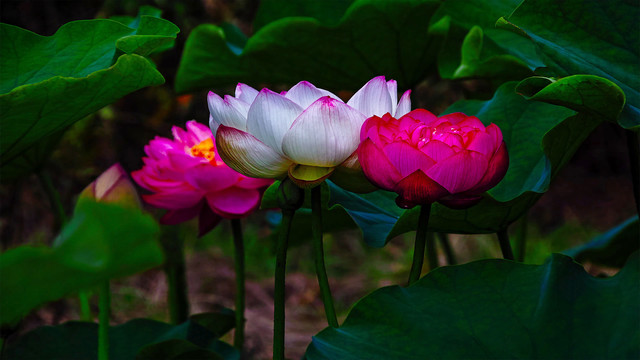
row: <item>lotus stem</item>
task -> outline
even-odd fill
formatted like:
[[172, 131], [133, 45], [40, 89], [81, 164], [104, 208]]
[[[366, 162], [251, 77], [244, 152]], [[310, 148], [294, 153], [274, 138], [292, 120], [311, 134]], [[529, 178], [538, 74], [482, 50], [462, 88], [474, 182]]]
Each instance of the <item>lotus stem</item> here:
[[273, 348], [273, 360], [284, 360], [285, 320], [285, 308], [284, 304], [285, 298], [285, 282], [286, 260], [288, 241], [293, 216], [295, 212], [294, 210], [283, 210], [283, 215], [276, 250], [276, 261], [274, 295], [274, 325]]
[[184, 241], [179, 234], [177, 227], [165, 227], [166, 232], [161, 241], [166, 261], [164, 268], [168, 286], [167, 298], [171, 323], [175, 324], [179, 324], [187, 321], [189, 314], [189, 305], [186, 274], [186, 270], [184, 248]]
[[329, 327], [338, 328], [339, 324], [337, 318], [326, 271], [324, 256], [323, 241], [322, 218], [322, 209], [321, 202], [322, 186], [317, 186], [311, 190], [312, 220], [312, 229], [315, 258], [315, 262], [316, 272], [326, 316]]
[[245, 310], [245, 255], [241, 221], [241, 219], [232, 219], [231, 222], [233, 237], [235, 252], [234, 251], [235, 257], [234, 261], [236, 280], [235, 311], [236, 326], [234, 336], [234, 347], [241, 352], [244, 344], [244, 336], [245, 320], [244, 316]]
[[630, 164], [633, 192], [634, 197], [636, 206], [636, 211], [640, 217], [640, 131], [636, 132], [629, 130], [626, 132], [627, 142]]
[[[408, 282], [408, 285], [411, 285], [419, 279], [422, 272], [425, 250], [427, 239], [427, 232], [429, 219], [431, 208], [431, 204], [421, 205], [419, 216], [418, 224], [414, 246], [414, 250], [413, 259]], [[432, 265], [437, 262], [430, 259]], [[436, 251], [429, 251], [434, 253]]]
[[497, 232], [497, 234], [499, 242], [503, 256], [504, 259], [511, 260], [515, 260], [509, 239], [507, 228], [505, 227]]
[[99, 322], [98, 345], [98, 360], [109, 360], [109, 339], [110, 305], [111, 301], [110, 284], [108, 280], [100, 286], [99, 301]]
[[444, 233], [437, 233], [439, 239], [446, 256], [448, 265], [455, 265], [457, 264], [457, 260], [454, 252], [450, 242], [448, 234]]

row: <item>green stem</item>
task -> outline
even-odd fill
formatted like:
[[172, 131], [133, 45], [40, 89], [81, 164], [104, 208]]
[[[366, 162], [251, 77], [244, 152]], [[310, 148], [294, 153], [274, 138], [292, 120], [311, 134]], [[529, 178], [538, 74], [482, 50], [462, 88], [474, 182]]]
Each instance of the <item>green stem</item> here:
[[633, 190], [634, 197], [636, 206], [636, 211], [640, 217], [640, 132], [635, 132], [630, 130], [626, 131], [627, 143], [629, 156]]
[[[408, 285], [415, 283], [419, 278], [422, 272], [425, 251], [425, 247], [427, 239], [427, 232], [430, 213], [431, 208], [431, 204], [424, 204], [426, 205], [421, 205], [414, 247], [413, 259], [408, 282]], [[431, 263], [435, 265], [435, 262]], [[432, 252], [436, 251], [429, 251]]]
[[504, 259], [513, 260], [514, 260], [514, 257], [507, 231], [507, 228], [503, 228], [497, 232], [497, 234], [499, 242], [503, 256]]
[[234, 245], [235, 249], [235, 257], [234, 262], [235, 266], [236, 282], [235, 309], [236, 325], [234, 339], [234, 346], [240, 351], [242, 351], [244, 340], [244, 335], [245, 321], [244, 317], [245, 309], [245, 256], [243, 239], [241, 221], [240, 219], [232, 219], [231, 221]]
[[446, 256], [448, 265], [455, 265], [457, 264], [457, 260], [454, 252], [450, 242], [448, 234], [444, 233], [437, 233], [439, 239]]
[[165, 257], [165, 265], [164, 269], [168, 287], [167, 292], [167, 298], [171, 323], [176, 324], [180, 324], [188, 320], [189, 312], [189, 305], [187, 285], [184, 246], [184, 241], [182, 237], [179, 233], [179, 227], [164, 227], [164, 233], [161, 238], [161, 242]]
[[317, 186], [311, 190], [312, 220], [312, 228], [315, 257], [315, 261], [316, 273], [321, 293], [322, 300], [324, 305], [327, 321], [330, 326], [337, 329], [339, 325], [337, 318], [332, 297], [325, 266], [323, 244], [322, 216], [321, 197], [321, 186]]
[[527, 235], [528, 219], [527, 212], [522, 217], [519, 225], [517, 235], [518, 235], [516, 243], [516, 248], [517, 260], [520, 262], [524, 262], [526, 254], [526, 245]]
[[85, 290], [78, 292], [78, 296], [80, 305], [81, 315], [81, 320], [84, 321], [88, 321], [86, 322], [92, 321], [93, 317], [91, 313], [90, 305], [89, 300], [90, 296], [90, 292]]
[[110, 284], [108, 280], [100, 286], [99, 303], [99, 323], [98, 346], [98, 360], [109, 360], [109, 330], [111, 293], [110, 292]]
[[289, 233], [290, 233], [292, 219], [295, 211], [283, 209], [283, 216], [280, 229], [276, 251], [276, 264], [275, 275], [274, 298], [274, 325], [273, 348], [273, 360], [284, 360], [284, 350], [285, 310], [284, 302], [285, 298], [285, 282], [286, 260]]

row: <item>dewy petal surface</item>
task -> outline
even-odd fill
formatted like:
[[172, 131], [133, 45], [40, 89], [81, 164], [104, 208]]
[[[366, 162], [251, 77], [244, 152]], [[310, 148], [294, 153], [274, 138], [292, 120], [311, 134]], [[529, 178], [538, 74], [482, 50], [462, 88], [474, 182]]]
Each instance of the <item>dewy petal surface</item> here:
[[341, 101], [338, 96], [326, 90], [317, 88], [312, 84], [306, 81], [301, 81], [290, 89], [286, 94], [285, 97], [293, 101], [304, 109], [305, 109], [321, 97], [328, 96], [334, 99]]
[[284, 155], [282, 148], [282, 140], [285, 134], [289, 129], [296, 118], [302, 113], [303, 109], [292, 101], [279, 94], [267, 89], [263, 89], [256, 97], [249, 110], [247, 121], [247, 130], [251, 134], [278, 153]]
[[463, 150], [442, 161], [438, 162], [429, 169], [426, 174], [432, 179], [441, 185], [451, 193], [458, 193], [466, 191], [475, 186], [483, 177], [487, 170], [488, 164], [487, 158], [483, 155], [474, 151]]
[[234, 106], [237, 100], [229, 101], [229, 97], [225, 97], [228, 99], [223, 99], [218, 95], [210, 91], [207, 98], [211, 117], [217, 124], [233, 127], [245, 131], [246, 129], [246, 115], [243, 115], [239, 109]]
[[347, 104], [363, 113], [367, 117], [375, 115], [380, 116], [392, 111], [391, 97], [384, 76], [379, 76], [372, 79], [353, 95]]
[[218, 130], [216, 137], [216, 141], [220, 156], [225, 163], [235, 170], [247, 176], [258, 178], [275, 178], [282, 177], [287, 171], [292, 162], [250, 134], [237, 129], [221, 125]]
[[306, 109], [295, 121], [283, 139], [282, 148], [285, 154], [296, 163], [300, 164], [323, 167], [331, 167], [339, 165], [355, 151], [358, 145], [359, 132], [365, 118], [361, 113], [340, 101], [327, 96], [319, 99]]

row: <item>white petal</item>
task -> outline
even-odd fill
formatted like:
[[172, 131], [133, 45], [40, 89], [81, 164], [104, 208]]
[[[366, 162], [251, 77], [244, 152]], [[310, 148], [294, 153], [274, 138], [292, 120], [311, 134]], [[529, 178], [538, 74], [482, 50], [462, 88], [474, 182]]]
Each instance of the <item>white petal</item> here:
[[387, 81], [387, 89], [388, 89], [391, 100], [392, 109], [391, 109], [390, 113], [392, 116], [395, 114], [397, 105], [397, 83], [395, 80], [391, 79], [391, 80]]
[[410, 98], [411, 90], [407, 90], [402, 96], [399, 102], [396, 110], [394, 115], [393, 116], [397, 119], [398, 119], [406, 114], [411, 111], [411, 100]]
[[282, 145], [284, 152], [290, 159], [299, 164], [323, 167], [331, 167], [339, 165], [355, 151], [359, 143], [359, 132], [365, 118], [361, 113], [338, 100], [327, 97], [322, 97], [311, 105], [298, 117], [284, 137]]
[[[243, 111], [239, 104], [240, 102], [227, 95], [224, 100], [218, 95], [212, 92], [209, 92], [207, 100], [210, 114], [214, 121], [220, 124], [236, 128], [242, 130], [246, 130], [246, 116], [243, 116], [241, 112]], [[234, 99], [230, 103], [229, 99]]]
[[292, 101], [268, 89], [262, 89], [255, 99], [248, 111], [247, 127], [248, 132], [273, 149], [283, 155], [282, 148], [282, 138], [289, 129], [296, 118], [304, 110]]
[[363, 113], [366, 117], [370, 117], [374, 115], [381, 116], [388, 112], [391, 113], [392, 109], [391, 99], [384, 76], [379, 76], [372, 79], [353, 95], [353, 96], [347, 103], [347, 104]]
[[257, 95], [258, 95], [258, 91], [250, 86], [247, 85], [242, 83], [238, 83], [235, 90], [235, 97], [247, 103], [247, 104], [251, 104], [254, 100]]
[[214, 137], [215, 138], [217, 131], [220, 125], [220, 124], [215, 121], [211, 115], [209, 117], [209, 125]]
[[329, 96], [335, 99], [340, 100], [337, 96], [330, 92], [326, 90], [317, 88], [312, 84], [306, 81], [301, 81], [290, 89], [286, 94], [282, 94], [287, 98], [293, 101], [304, 109], [320, 98], [324, 96]]
[[250, 177], [259, 178], [278, 178], [287, 173], [288, 169], [292, 162], [275, 151], [248, 133], [234, 128], [221, 125], [216, 135], [216, 144], [219, 155], [228, 166], [242, 174]]

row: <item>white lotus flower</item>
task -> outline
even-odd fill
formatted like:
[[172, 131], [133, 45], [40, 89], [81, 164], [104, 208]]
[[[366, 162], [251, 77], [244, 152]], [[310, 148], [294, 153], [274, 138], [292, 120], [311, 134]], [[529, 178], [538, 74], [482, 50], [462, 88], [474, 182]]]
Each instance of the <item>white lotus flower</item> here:
[[375, 115], [380, 116], [388, 113], [397, 118], [410, 111], [410, 90], [405, 92], [398, 103], [397, 96], [397, 84], [395, 80], [386, 81], [383, 75], [369, 80], [346, 104], [330, 91], [317, 88], [307, 81], [299, 82], [288, 91], [279, 94], [265, 88], [259, 92], [250, 86], [240, 83], [236, 86], [235, 97], [225, 94], [224, 99], [210, 91], [208, 97], [211, 130], [215, 133], [219, 155], [231, 168], [247, 176], [259, 178], [282, 178], [288, 175], [297, 184], [302, 187], [314, 186], [330, 176], [340, 167], [359, 168], [355, 153], [360, 141], [360, 128], [367, 118]]

